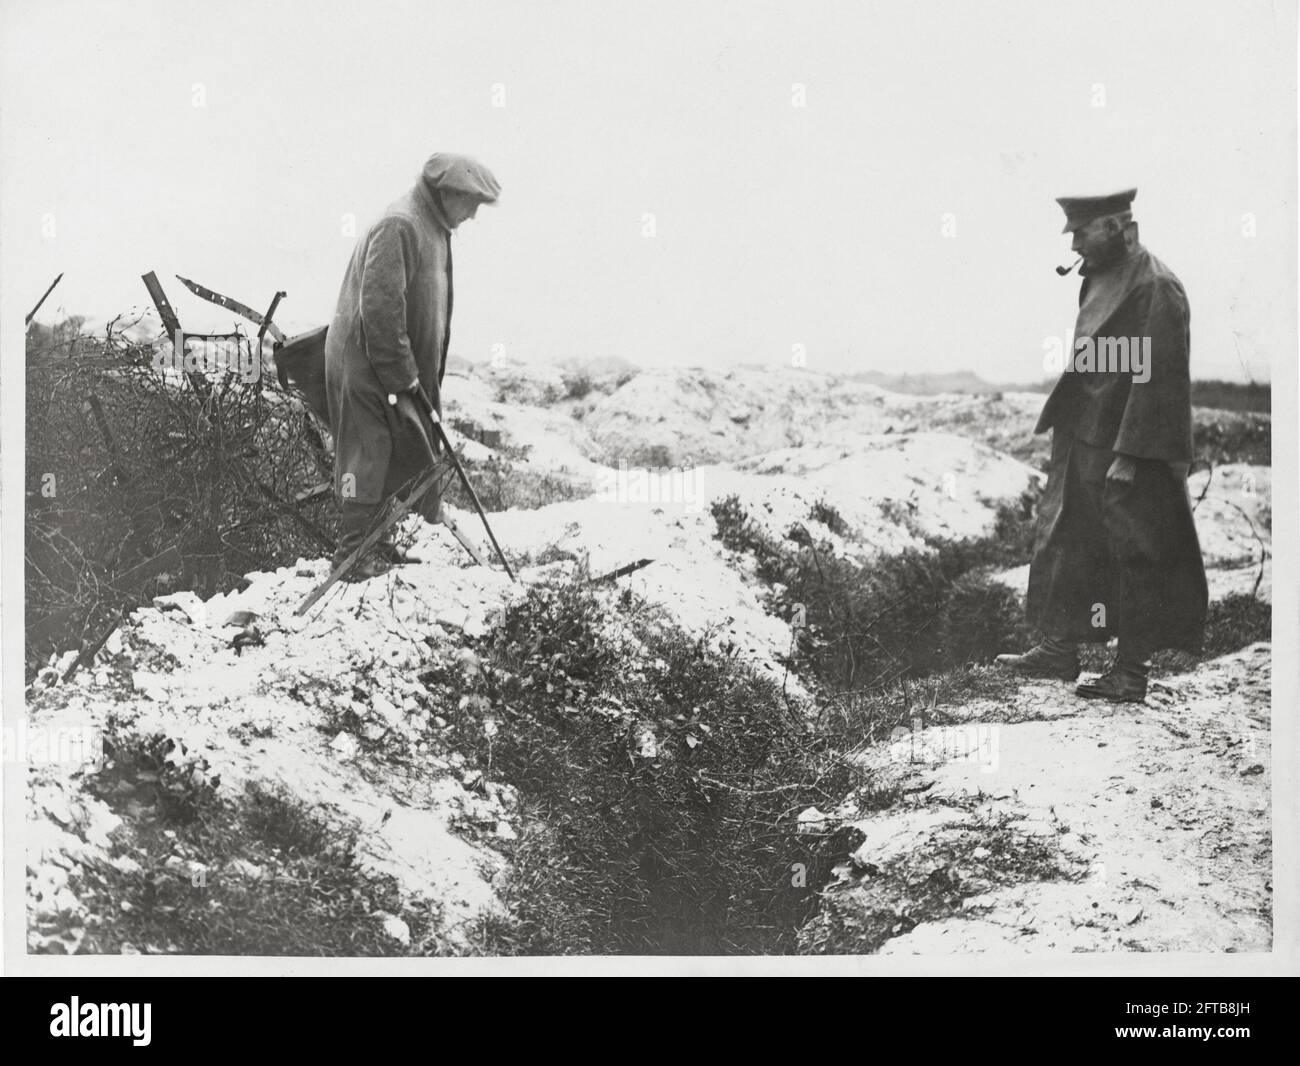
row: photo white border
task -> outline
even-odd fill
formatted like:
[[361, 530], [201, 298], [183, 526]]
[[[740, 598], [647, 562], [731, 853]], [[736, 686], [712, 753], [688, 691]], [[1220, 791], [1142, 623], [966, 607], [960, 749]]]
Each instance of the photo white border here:
[[[1273, 545], [1293, 546], [1273, 559], [1273, 647], [1272, 726], [1272, 803], [1274, 866], [1273, 951], [1247, 954], [1128, 953], [1003, 956], [586, 957], [423, 959], [347, 959], [255, 957], [32, 955], [26, 953], [25, 779], [6, 764], [1, 770], [3, 819], [3, 974], [18, 976], [427, 976], [674, 974], [678, 975], [915, 976], [1275, 976], [1300, 974], [1300, 810], [1297, 717], [1300, 707], [1300, 578], [1295, 551], [1300, 548], [1300, 376], [1297, 372], [1300, 350], [1276, 353], [1271, 361], [1273, 457], [1272, 471]], [[24, 568], [23, 564], [25, 331], [21, 318], [49, 279], [26, 275], [2, 238], [15, 219], [3, 173], [24, 163], [3, 154], [4, 101], [0, 99], [0, 537], [5, 548], [0, 554], [0, 693], [3, 697], [3, 725], [14, 727], [25, 712], [23, 684]], [[1292, 302], [1291, 337], [1300, 345], [1300, 328]], [[1294, 0], [1289, 13], [1293, 38], [1297, 20]], [[6, 46], [0, 21], [0, 57]]]

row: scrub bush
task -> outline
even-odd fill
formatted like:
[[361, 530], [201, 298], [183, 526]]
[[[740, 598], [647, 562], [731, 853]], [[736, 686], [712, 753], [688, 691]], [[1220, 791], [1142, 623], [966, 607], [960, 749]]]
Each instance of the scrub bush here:
[[452, 722], [453, 743], [489, 777], [519, 787], [525, 808], [520, 839], [509, 847], [513, 875], [506, 889], [514, 922], [494, 929], [495, 951], [524, 953], [777, 953], [797, 950], [796, 930], [813, 913], [817, 890], [853, 843], [851, 832], [812, 837], [797, 833], [797, 813], [812, 805], [837, 805], [860, 783], [857, 770], [782, 697], [779, 687], [703, 636], [688, 636], [627, 596], [616, 598], [589, 585], [581, 573], [569, 584], [531, 589], [479, 649], [479, 663], [468, 671], [447, 667], [423, 675], [445, 704], [460, 708]]

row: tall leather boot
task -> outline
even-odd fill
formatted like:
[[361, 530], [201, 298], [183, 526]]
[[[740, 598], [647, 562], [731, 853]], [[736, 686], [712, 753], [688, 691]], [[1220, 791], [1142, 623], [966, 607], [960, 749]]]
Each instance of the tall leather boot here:
[[437, 524], [441, 519], [441, 508], [442, 486], [436, 483], [421, 499], [415, 509], [429, 524]]
[[[375, 505], [363, 503], [353, 500], [344, 500], [340, 506], [340, 538], [338, 547], [332, 559], [332, 566], [337, 567], [357, 549], [370, 531], [378, 509]], [[343, 579], [350, 582], [363, 581], [386, 572], [392, 565], [373, 549], [364, 555]]]
[[[392, 565], [416, 564], [424, 561], [421, 557], [413, 554], [397, 541], [396, 527], [390, 527], [385, 533], [377, 546], [377, 551]], [[439, 487], [435, 485], [412, 507], [411, 512], [419, 515], [431, 524], [436, 524], [440, 519], [440, 494]]]

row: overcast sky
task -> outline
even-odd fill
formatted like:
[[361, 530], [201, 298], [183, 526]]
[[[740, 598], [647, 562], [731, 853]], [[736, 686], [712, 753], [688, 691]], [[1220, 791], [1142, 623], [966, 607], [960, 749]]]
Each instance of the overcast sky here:
[[723, 3], [719, 2], [561, 3], [222, 0], [218, 3], [5, 0], [0, 94], [0, 174], [9, 297], [25, 311], [58, 271], [67, 275], [40, 318], [75, 312], [101, 318], [147, 302], [139, 275], [156, 269], [188, 329], [229, 329], [231, 316], [184, 293], [177, 272], [261, 309], [283, 287], [282, 320], [299, 328], [328, 321], [352, 242], [346, 215], [362, 226], [409, 186], [433, 150], [463, 151], [483, 159], [504, 185], [502, 201], [457, 232], [453, 351], [481, 359], [497, 345], [522, 360], [617, 354], [640, 364], [786, 363], [800, 344], [812, 370], [975, 371], [996, 382], [1041, 379], [1045, 338], [1070, 333], [1079, 283], [1052, 273], [1072, 258], [1054, 197], [1136, 187], [1142, 241], [1185, 281], [1191, 303], [1195, 376], [1268, 379], [1271, 361], [1296, 356], [1296, 120], [1294, 4], [1258, 2], [1119, 2]]

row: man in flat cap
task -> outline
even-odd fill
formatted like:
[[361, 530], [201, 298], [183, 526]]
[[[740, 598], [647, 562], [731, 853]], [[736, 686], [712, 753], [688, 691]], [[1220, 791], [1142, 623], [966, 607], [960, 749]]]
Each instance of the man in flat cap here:
[[1027, 599], [1028, 619], [1045, 639], [1025, 654], [998, 656], [998, 663], [1029, 675], [1075, 681], [1080, 671], [1078, 644], [1118, 638], [1117, 656], [1109, 671], [1075, 689], [1083, 697], [1138, 703], [1145, 699], [1150, 653], [1166, 647], [1197, 648], [1207, 612], [1207, 583], [1186, 484], [1192, 449], [1189, 367], [1189, 305], [1182, 285], [1173, 273], [1140, 244], [1131, 209], [1135, 188], [1107, 196], [1060, 199], [1074, 251], [1082, 257], [1082, 283], [1073, 348], [1034, 431], [1054, 433], [1048, 479], [1038, 517]]
[[[441, 416], [441, 388], [448, 348], [453, 300], [451, 234], [462, 221], [474, 217], [480, 204], [496, 202], [501, 185], [482, 164], [466, 156], [439, 152], [428, 159], [414, 188], [388, 207], [357, 243], [348, 266], [325, 342], [325, 384], [331, 429], [335, 440], [335, 490], [340, 506], [342, 534], [333, 564], [337, 565], [361, 544], [383, 504], [426, 470], [433, 458], [432, 444], [422, 431], [421, 389]], [[390, 535], [351, 574], [353, 580], [369, 578], [404, 560]], [[429, 521], [438, 518], [439, 500], [433, 491], [418, 506]]]

